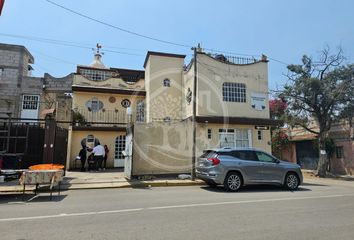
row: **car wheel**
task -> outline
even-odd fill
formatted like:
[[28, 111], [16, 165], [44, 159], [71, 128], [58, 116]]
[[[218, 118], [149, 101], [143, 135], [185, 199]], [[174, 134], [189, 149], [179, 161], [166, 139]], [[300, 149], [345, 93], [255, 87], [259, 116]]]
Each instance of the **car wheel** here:
[[233, 192], [237, 191], [241, 188], [242, 184], [242, 178], [240, 174], [236, 172], [232, 172], [228, 173], [224, 181], [224, 186], [225, 190], [229, 191], [233, 191]]
[[296, 174], [294, 173], [288, 173], [286, 176], [284, 186], [289, 190], [296, 190], [298, 188], [299, 184], [299, 180]]

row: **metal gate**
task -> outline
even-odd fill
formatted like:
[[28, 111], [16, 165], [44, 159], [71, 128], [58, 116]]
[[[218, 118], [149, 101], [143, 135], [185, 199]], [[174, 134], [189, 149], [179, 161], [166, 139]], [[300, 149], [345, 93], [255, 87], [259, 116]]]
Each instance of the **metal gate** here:
[[0, 121], [0, 157], [2, 158], [3, 164], [3, 169], [23, 169], [33, 165], [42, 163], [42, 159], [44, 136], [44, 122], [39, 120], [33, 119], [29, 120], [25, 119], [20, 119], [2, 118]]
[[124, 166], [124, 172], [125, 178], [130, 179], [131, 179], [132, 170], [132, 166], [133, 148], [133, 126], [129, 126], [127, 129], [126, 134], [125, 152], [124, 157], [125, 155]]
[[317, 149], [313, 141], [309, 140], [307, 141], [302, 141], [296, 142], [296, 149], [297, 163], [300, 164], [303, 169], [315, 170], [317, 167], [319, 158], [319, 154]]
[[68, 131], [67, 129], [57, 126], [56, 120], [50, 119], [46, 120], [45, 127], [45, 133], [43, 149], [43, 163], [47, 163], [60, 164], [64, 165], [66, 170], [66, 159], [67, 149]]

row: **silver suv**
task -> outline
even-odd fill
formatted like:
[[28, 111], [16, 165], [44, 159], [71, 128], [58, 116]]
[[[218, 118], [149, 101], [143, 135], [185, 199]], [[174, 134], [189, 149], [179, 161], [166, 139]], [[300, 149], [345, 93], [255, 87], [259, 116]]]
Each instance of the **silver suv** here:
[[275, 157], [257, 149], [251, 148], [221, 148], [223, 149], [211, 150], [207, 150], [198, 160], [196, 170], [196, 177], [203, 180], [210, 185], [223, 185], [226, 190], [231, 191], [238, 191], [243, 185], [260, 184], [270, 184], [281, 185], [290, 190], [296, 190], [303, 180], [300, 166], [296, 164], [279, 160]]

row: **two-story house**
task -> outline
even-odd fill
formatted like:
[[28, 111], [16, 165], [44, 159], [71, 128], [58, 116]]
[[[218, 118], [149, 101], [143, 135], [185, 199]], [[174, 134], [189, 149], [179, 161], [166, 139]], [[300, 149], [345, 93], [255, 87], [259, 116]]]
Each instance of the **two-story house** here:
[[[78, 153], [82, 145], [99, 141], [109, 147], [108, 167], [114, 167], [123, 166], [123, 156], [122, 152], [125, 148], [126, 127], [129, 120], [135, 123], [140, 122], [148, 124], [157, 122], [173, 124], [190, 120], [193, 113], [193, 96], [195, 69], [197, 74], [196, 99], [197, 143], [197, 155], [201, 154], [203, 149], [223, 147], [255, 147], [271, 152], [269, 126], [276, 122], [269, 117], [268, 94], [268, 73], [267, 60], [264, 55], [260, 60], [209, 54], [198, 49], [196, 56], [196, 61], [192, 60], [186, 67], [184, 55], [148, 51], [144, 64], [144, 70], [132, 70], [116, 68], [107, 68], [102, 64], [100, 52], [96, 52], [94, 62], [89, 66], [78, 66], [73, 85], [73, 110], [84, 118], [85, 122], [72, 127], [71, 136], [69, 140], [69, 152], [67, 161], [73, 166], [75, 157]], [[146, 135], [145, 139], [150, 137]]]

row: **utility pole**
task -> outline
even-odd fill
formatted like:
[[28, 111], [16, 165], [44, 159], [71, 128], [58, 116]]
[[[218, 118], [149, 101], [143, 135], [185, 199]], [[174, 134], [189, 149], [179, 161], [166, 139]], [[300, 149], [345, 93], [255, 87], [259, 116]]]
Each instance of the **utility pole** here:
[[197, 87], [197, 49], [201, 48], [200, 47], [199, 43], [198, 46], [198, 48], [195, 47], [191, 49], [194, 50], [194, 77], [193, 96], [193, 114], [192, 119], [193, 135], [192, 154], [192, 160], [191, 177], [192, 181], [195, 181], [195, 177], [196, 173], [195, 174], [196, 156], [196, 99], [197, 93], [196, 95]]

